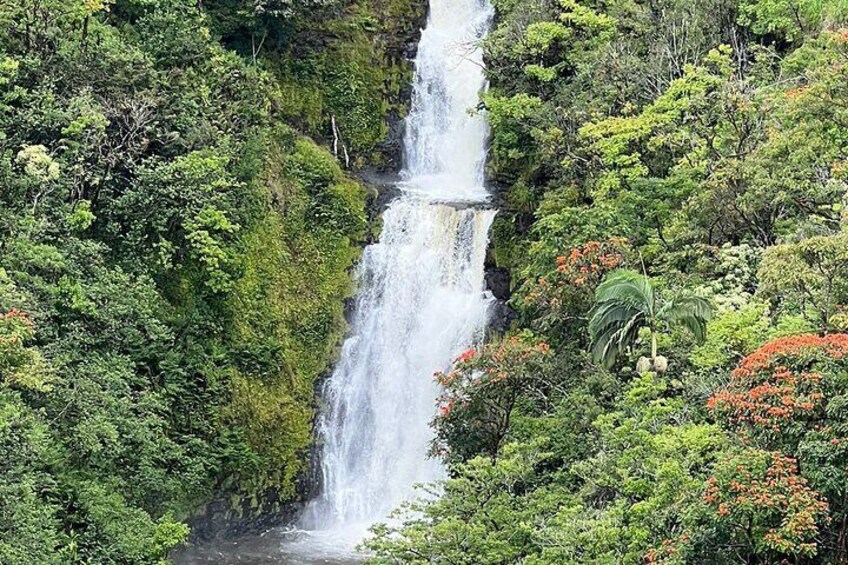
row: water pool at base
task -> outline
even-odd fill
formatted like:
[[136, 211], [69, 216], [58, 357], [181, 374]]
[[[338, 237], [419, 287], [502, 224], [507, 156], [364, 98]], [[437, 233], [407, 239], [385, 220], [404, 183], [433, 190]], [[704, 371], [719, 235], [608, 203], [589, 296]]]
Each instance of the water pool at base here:
[[176, 565], [358, 565], [364, 562], [364, 557], [353, 549], [366, 535], [361, 531], [340, 535], [339, 531], [327, 532], [308, 532], [287, 530], [282, 528], [271, 530], [263, 534], [240, 537], [236, 540], [222, 540], [202, 543], [182, 550], [173, 556]]

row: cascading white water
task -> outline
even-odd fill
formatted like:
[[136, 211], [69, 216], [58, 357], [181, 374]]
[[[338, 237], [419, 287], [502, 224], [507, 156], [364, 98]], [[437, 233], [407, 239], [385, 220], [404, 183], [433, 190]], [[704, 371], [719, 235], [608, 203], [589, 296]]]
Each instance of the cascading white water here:
[[484, 119], [471, 113], [480, 104], [479, 95], [485, 84], [482, 49], [479, 44], [491, 25], [493, 10], [487, 0], [431, 0], [429, 20], [419, 43], [411, 111], [406, 123], [404, 187], [431, 199], [464, 200], [485, 199], [484, 172], [488, 126]]
[[340, 362], [323, 391], [327, 407], [320, 421], [322, 442], [322, 494], [308, 506], [301, 524], [309, 530], [361, 531], [370, 524], [386, 518], [389, 512], [414, 494], [414, 484], [438, 480], [444, 473], [439, 461], [427, 457], [438, 390], [433, 373], [448, 368], [455, 357], [483, 337], [491, 298], [484, 291], [484, 262], [493, 211], [480, 207], [487, 197], [483, 179], [488, 126], [482, 116], [469, 112], [478, 106], [480, 93], [486, 86], [479, 43], [490, 27], [493, 11], [487, 0], [431, 0], [429, 20], [419, 45], [412, 107], [407, 124], [402, 192], [385, 213], [381, 241], [365, 250], [359, 269], [360, 292], [352, 321], [352, 333], [344, 345]]

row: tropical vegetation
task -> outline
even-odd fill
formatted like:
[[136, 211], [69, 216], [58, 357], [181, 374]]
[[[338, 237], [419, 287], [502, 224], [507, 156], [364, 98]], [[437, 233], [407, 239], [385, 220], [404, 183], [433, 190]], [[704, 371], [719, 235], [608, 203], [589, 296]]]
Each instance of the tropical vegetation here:
[[451, 469], [440, 498], [423, 498], [398, 511], [396, 522], [376, 527], [368, 546], [375, 564], [792, 564], [848, 563], [847, 479], [848, 339], [848, 239], [848, 160], [848, 4], [840, 0], [657, 0], [496, 0], [496, 28], [485, 43], [491, 88], [484, 100], [493, 129], [489, 173], [504, 203], [493, 230], [492, 264], [511, 275], [516, 320], [506, 334], [462, 356], [449, 374], [439, 376], [446, 393], [435, 421], [437, 451]]
[[[315, 407], [314, 384], [334, 357], [344, 326], [344, 301], [353, 292], [349, 271], [367, 235], [366, 189], [344, 167], [388, 165], [393, 155], [382, 145], [393, 114], [401, 113], [411, 70], [403, 54], [424, 13], [421, 2], [374, 1], [0, 0], [0, 564], [162, 564], [172, 549], [187, 539], [190, 521], [197, 535], [257, 522], [299, 496], [298, 482], [307, 465]], [[331, 150], [332, 122], [339, 141], [337, 158]]]
[[646, 329], [651, 343], [651, 355], [647, 365], [641, 359], [640, 373], [652, 369], [661, 372], [667, 371], [667, 359], [658, 355], [658, 336], [664, 329], [669, 330], [675, 325], [683, 325], [701, 342], [705, 340], [707, 323], [712, 315], [712, 307], [706, 299], [695, 296], [680, 295], [667, 300], [658, 297], [648, 277], [632, 271], [620, 270], [609, 274], [596, 289], [595, 304], [588, 327], [594, 361], [610, 366], [614, 364], [618, 355], [622, 354], [638, 340], [640, 328]]
[[[492, 126], [488, 174], [498, 207], [487, 268], [510, 278], [507, 327], [436, 376], [443, 390], [435, 408], [433, 456], [445, 459], [450, 475], [433, 493], [398, 510], [397, 521], [376, 526], [367, 546], [375, 564], [848, 564], [848, 1], [838, 0], [495, 0], [495, 27], [484, 43], [490, 87], [480, 107]], [[345, 302], [353, 292], [350, 268], [373, 233], [370, 191], [356, 173], [398, 169], [397, 126], [409, 99], [410, 50], [427, 8], [421, 0], [0, 0], [0, 564], [160, 564], [190, 536], [277, 519], [298, 496], [311, 445], [316, 383], [334, 360], [344, 329]]]

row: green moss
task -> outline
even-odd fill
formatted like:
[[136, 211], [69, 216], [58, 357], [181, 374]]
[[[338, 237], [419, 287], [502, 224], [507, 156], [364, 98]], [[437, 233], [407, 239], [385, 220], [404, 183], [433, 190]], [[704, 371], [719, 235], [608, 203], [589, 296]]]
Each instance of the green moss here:
[[346, 145], [355, 165], [378, 164], [382, 159], [376, 147], [388, 135], [388, 116], [405, 114], [406, 108], [405, 92], [412, 78], [412, 65], [403, 58], [403, 39], [413, 36], [426, 8], [425, 3], [417, 0], [366, 0], [352, 4], [341, 18], [324, 22], [302, 33], [325, 38], [326, 44], [323, 48], [299, 54], [296, 40], [282, 55], [269, 58], [281, 80], [283, 115], [307, 134], [326, 140], [334, 140], [332, 121], [334, 117], [340, 138], [339, 153]]
[[243, 276], [236, 282], [231, 304], [235, 330], [230, 340], [237, 366], [231, 380], [232, 400], [225, 414], [241, 428], [259, 463], [237, 479], [241, 489], [254, 494], [271, 487], [286, 497], [293, 495], [294, 481], [305, 459], [304, 454], [311, 440], [314, 381], [326, 371], [345, 329], [343, 303], [353, 290], [349, 271], [359, 251], [365, 225], [365, 193], [361, 185], [346, 178], [330, 154], [307, 139], [293, 139], [285, 129], [267, 141], [266, 165], [256, 180], [269, 197], [267, 214], [243, 237]]
[[491, 244], [493, 251], [496, 266], [512, 270], [521, 267], [526, 259], [526, 248], [523, 240], [515, 227], [515, 218], [508, 216], [500, 215], [496, 217], [492, 227], [491, 238]]

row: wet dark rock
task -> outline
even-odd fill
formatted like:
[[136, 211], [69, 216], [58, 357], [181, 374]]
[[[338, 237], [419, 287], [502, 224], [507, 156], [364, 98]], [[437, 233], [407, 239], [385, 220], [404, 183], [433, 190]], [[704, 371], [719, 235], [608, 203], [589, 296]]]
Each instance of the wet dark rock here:
[[400, 189], [397, 187], [402, 178], [397, 171], [389, 172], [373, 169], [367, 169], [356, 173], [359, 180], [369, 188], [373, 193], [369, 203], [369, 213], [377, 215], [382, 214], [394, 198], [400, 194]]
[[397, 112], [393, 112], [387, 117], [388, 127], [388, 133], [386, 138], [382, 142], [378, 144], [376, 150], [382, 156], [382, 161], [378, 169], [381, 172], [388, 172], [400, 170], [403, 164], [405, 126], [405, 116]]
[[502, 335], [508, 331], [516, 320], [518, 316], [516, 312], [504, 301], [496, 300], [491, 307], [489, 314], [490, 318], [487, 330], [487, 339], [498, 335]]
[[[378, 172], [395, 172], [402, 169], [404, 156], [405, 118], [411, 103], [413, 88], [413, 80], [408, 80], [400, 90], [397, 97], [391, 101], [393, 108], [386, 117], [388, 132], [385, 139], [377, 145], [376, 151], [380, 156]], [[388, 54], [390, 59], [406, 66], [409, 70], [411, 79], [422, 31], [427, 22], [429, 3], [425, 0], [409, 0], [409, 20], [389, 38]]]
[[[519, 315], [508, 305], [513, 293], [511, 272], [507, 269], [497, 266], [495, 258], [495, 239], [490, 239], [485, 266], [485, 281], [487, 290], [492, 293], [496, 301], [490, 312], [490, 321], [488, 331], [490, 337], [498, 334], [502, 334], [509, 330]], [[506, 194], [506, 187], [490, 180], [487, 187], [491, 195], [490, 207], [501, 213], [509, 207], [505, 198]]]
[[492, 266], [486, 269], [485, 278], [486, 286], [492, 293], [496, 299], [506, 302], [511, 298], [511, 278], [509, 270]]
[[250, 508], [245, 500], [241, 501], [242, 509], [233, 509], [229, 498], [218, 498], [207, 504], [192, 518], [188, 521], [191, 528], [190, 541], [194, 543], [220, 539], [229, 539], [252, 533], [263, 532], [275, 527], [291, 524], [299, 514], [303, 506], [300, 502], [282, 501], [276, 491], [267, 491], [263, 496], [262, 509]]
[[[366, 213], [368, 225], [368, 233], [364, 244], [369, 245], [377, 242], [381, 229], [382, 215], [391, 203], [401, 192], [398, 186], [400, 175], [394, 172], [390, 173], [371, 169], [357, 172], [357, 177], [369, 189], [369, 196], [366, 207]], [[350, 315], [351, 312], [346, 305], [346, 313]]]
[[488, 291], [493, 295], [495, 301], [490, 310], [490, 318], [488, 332], [489, 336], [505, 333], [510, 328], [517, 318], [517, 313], [508, 305], [512, 294], [510, 273], [507, 269], [499, 268], [487, 262], [484, 280]]

